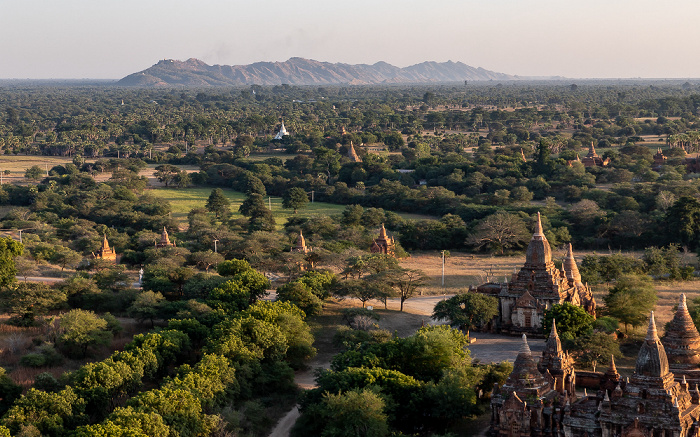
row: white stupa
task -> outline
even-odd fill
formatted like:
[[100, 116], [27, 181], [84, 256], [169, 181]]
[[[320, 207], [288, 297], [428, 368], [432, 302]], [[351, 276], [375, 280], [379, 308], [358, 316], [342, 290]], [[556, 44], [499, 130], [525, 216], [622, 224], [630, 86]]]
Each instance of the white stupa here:
[[274, 138], [276, 140], [280, 140], [285, 136], [289, 135], [284, 125], [284, 123], [283, 121], [280, 130]]

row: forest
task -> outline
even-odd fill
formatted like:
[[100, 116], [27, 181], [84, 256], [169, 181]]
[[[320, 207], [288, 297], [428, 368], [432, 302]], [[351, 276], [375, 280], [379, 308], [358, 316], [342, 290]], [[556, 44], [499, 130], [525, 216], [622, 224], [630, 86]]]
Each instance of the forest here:
[[[580, 265], [585, 281], [608, 286], [598, 320], [578, 320], [570, 307], [557, 308], [547, 319], [573, 314], [560, 332], [581, 363], [604, 363], [606, 358], [589, 351], [610, 332], [633, 335], [657, 300], [651, 281], [693, 281], [698, 267], [694, 254], [700, 245], [700, 118], [700, 85], [687, 82], [581, 81], [576, 82], [470, 83], [434, 86], [183, 88], [144, 89], [107, 86], [0, 84], [0, 172], [12, 157], [63, 157], [63, 163], [43, 168], [39, 161], [12, 182], [0, 185], [0, 226], [9, 237], [0, 239], [1, 365], [6, 369], [0, 378], [0, 435], [104, 436], [263, 436], [286, 410], [298, 404], [302, 413], [292, 435], [448, 436], [487, 410], [490, 388], [510, 374], [510, 363], [486, 364], [472, 358], [468, 350], [469, 332], [489, 322], [462, 319], [448, 303], [435, 308], [436, 318], [449, 318], [455, 327], [427, 326], [401, 337], [375, 327], [376, 313], [364, 308], [368, 301], [409, 300], [426, 284], [426, 274], [400, 264], [415, 251], [450, 251], [501, 256], [520, 254], [527, 245], [538, 211], [551, 247], [604, 252], [585, 256]], [[334, 332], [331, 367], [316, 374], [316, 389], [301, 392], [294, 383], [294, 372], [305, 368], [314, 356], [325, 311], [340, 298], [347, 326]], [[154, 180], [166, 191], [205, 187], [209, 195], [180, 221], [169, 203], [152, 192]], [[382, 225], [396, 240], [395, 256], [369, 252]], [[342, 205], [338, 214], [318, 215], [304, 213], [311, 201]], [[279, 224], [269, 207], [270, 197], [280, 198], [290, 218]], [[106, 241], [119, 255], [118, 264], [95, 256]], [[232, 190], [245, 196], [236, 209], [224, 194]], [[312, 250], [296, 251], [301, 235]], [[55, 282], [36, 282], [30, 278], [54, 275]], [[445, 300], [463, 307], [487, 303]], [[274, 139], [283, 122], [290, 135]]]

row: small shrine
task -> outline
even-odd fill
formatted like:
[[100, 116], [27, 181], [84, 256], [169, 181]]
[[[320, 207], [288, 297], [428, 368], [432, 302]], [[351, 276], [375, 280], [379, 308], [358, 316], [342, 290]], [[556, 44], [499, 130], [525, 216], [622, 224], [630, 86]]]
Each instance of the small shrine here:
[[388, 255], [395, 256], [395, 242], [393, 237], [389, 237], [383, 224], [382, 224], [378, 238], [374, 239], [372, 244], [370, 248], [370, 252], [375, 253], [379, 253]]
[[101, 259], [116, 262], [117, 256], [116, 251], [112, 248], [110, 246], [107, 239], [106, 235], [104, 235], [102, 245], [100, 249], [95, 253], [93, 251], [93, 257], [96, 259]]

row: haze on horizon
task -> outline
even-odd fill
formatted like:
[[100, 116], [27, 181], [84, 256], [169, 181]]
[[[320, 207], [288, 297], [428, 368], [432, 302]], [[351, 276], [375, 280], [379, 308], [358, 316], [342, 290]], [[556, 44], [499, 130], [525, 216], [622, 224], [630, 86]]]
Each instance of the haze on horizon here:
[[0, 78], [39, 79], [117, 79], [149, 67], [159, 60], [197, 58], [209, 64], [239, 65], [262, 61], [283, 61], [296, 56], [323, 61], [356, 64], [383, 61], [402, 67], [426, 61], [456, 61], [498, 72], [526, 76], [563, 76], [571, 78], [700, 78], [700, 27], [696, 22], [700, 14], [700, 1], [678, 0], [668, 6], [656, 0], [598, 0], [580, 1], [542, 0], [386, 0], [382, 1], [274, 0], [245, 1], [207, 0], [130, 0], [110, 1], [78, 0], [5, 1], [0, 19]]

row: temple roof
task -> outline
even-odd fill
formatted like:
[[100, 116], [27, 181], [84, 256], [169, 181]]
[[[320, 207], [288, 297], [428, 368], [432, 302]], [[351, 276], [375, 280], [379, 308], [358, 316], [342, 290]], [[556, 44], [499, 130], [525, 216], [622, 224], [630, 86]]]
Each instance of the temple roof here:
[[527, 341], [527, 336], [523, 334], [522, 339], [523, 341], [513, 366], [513, 370], [509, 376], [504, 386], [511, 386], [517, 388], [538, 388], [546, 385], [546, 381], [538, 369], [533, 357]]
[[171, 245], [171, 242], [170, 242], [168, 233], [166, 227], [163, 227], [163, 232], [162, 232], [160, 244], [163, 245]]
[[525, 268], [529, 269], [534, 268], [545, 268], [552, 263], [551, 252], [551, 248], [543, 232], [540, 213], [538, 211], [537, 220], [533, 234], [533, 236], [527, 248], [526, 257]]
[[566, 277], [569, 282], [573, 284], [578, 284], [583, 285], [582, 280], [577, 264], [573, 255], [572, 246], [570, 242], [568, 245], [566, 257], [563, 262], [562, 266], [565, 271]]
[[379, 236], [379, 239], [384, 239], [386, 240], [388, 238], [386, 230], [384, 224], [382, 223]]
[[103, 251], [111, 249], [110, 248], [107, 238], [105, 233], [103, 236], [102, 249]]
[[691, 365], [695, 365], [700, 364], [700, 335], [688, 311], [685, 294], [680, 294], [679, 303], [677, 309], [673, 318], [669, 324], [662, 341], [666, 350], [667, 356], [670, 364]]
[[557, 355], [561, 353], [562, 351], [561, 341], [558, 335], [556, 328], [556, 322], [553, 318], [552, 322], [552, 326], [550, 334], [547, 340], [544, 353]]
[[635, 372], [636, 375], [652, 377], [662, 377], [669, 373], [669, 368], [668, 359], [664, 348], [657, 334], [654, 318], [654, 312], [652, 311], [650, 316], [647, 334], [640, 350], [636, 361]]

